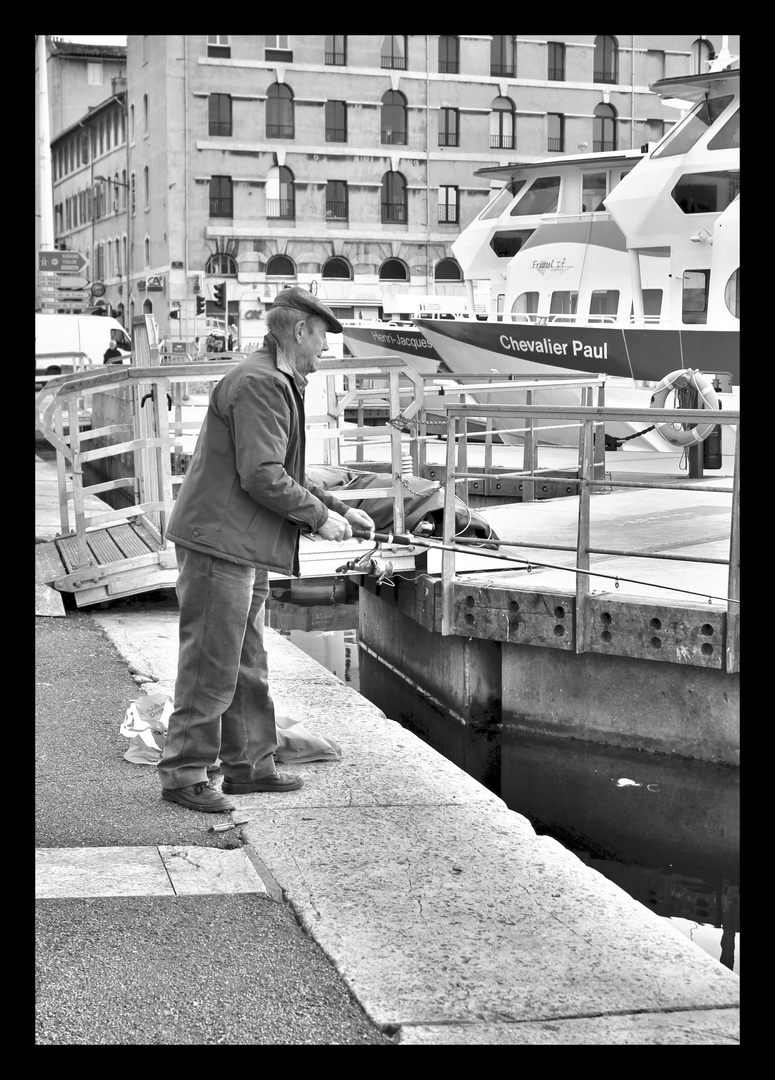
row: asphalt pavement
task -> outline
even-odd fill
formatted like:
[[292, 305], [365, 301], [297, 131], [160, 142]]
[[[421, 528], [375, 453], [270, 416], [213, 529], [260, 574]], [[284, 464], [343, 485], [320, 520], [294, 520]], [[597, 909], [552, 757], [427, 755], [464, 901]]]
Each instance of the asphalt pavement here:
[[[36, 1045], [303, 1045], [394, 1045], [368, 1018], [320, 946], [302, 928], [278, 887], [256, 857], [257, 891], [232, 894], [61, 897], [36, 900]], [[227, 816], [197, 814], [161, 800], [155, 770], [123, 760], [129, 742], [118, 732], [128, 706], [142, 694], [124, 659], [88, 613], [70, 609], [64, 617], [36, 619], [35, 849], [52, 853], [77, 849], [134, 848], [239, 853], [246, 843], [239, 827], [219, 834], [207, 829]]]

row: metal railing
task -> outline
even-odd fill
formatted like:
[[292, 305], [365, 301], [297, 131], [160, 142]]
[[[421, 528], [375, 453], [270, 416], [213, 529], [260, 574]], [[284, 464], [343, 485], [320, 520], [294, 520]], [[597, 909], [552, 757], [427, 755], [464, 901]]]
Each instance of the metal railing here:
[[[590, 497], [595, 488], [612, 485], [610, 479], [596, 479], [594, 427], [610, 420], [648, 424], [699, 424], [708, 422], [708, 411], [703, 409], [612, 408], [597, 406], [558, 406], [466, 405], [447, 405], [447, 448], [444, 509], [444, 550], [442, 556], [442, 634], [453, 634], [453, 615], [455, 564], [454, 544], [456, 527], [455, 510], [456, 485], [484, 475], [468, 471], [465, 452], [468, 420], [472, 417], [527, 417], [529, 422], [563, 419], [581, 424], [579, 452], [579, 496], [576, 546], [509, 542], [509, 547], [538, 548], [561, 551], [576, 551], [575, 567], [569, 568], [575, 574], [576, 630], [576, 652], [588, 652], [592, 629], [590, 595], [591, 555], [657, 559], [726, 565], [728, 569], [726, 608], [726, 671], [739, 672], [740, 528], [739, 521], [740, 479], [739, 410], [725, 410], [714, 416], [714, 422], [737, 427], [733, 480], [731, 492], [731, 521], [728, 559], [686, 555], [592, 547], [590, 539]], [[702, 494], [712, 491], [730, 492], [729, 487], [702, 485], [616, 480], [616, 487], [684, 490]], [[528, 475], [526, 469], [513, 475]]]

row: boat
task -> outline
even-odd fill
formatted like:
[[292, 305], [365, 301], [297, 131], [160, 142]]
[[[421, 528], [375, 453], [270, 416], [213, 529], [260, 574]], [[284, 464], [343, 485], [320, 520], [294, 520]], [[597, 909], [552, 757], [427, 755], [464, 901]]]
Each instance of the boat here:
[[[679, 371], [697, 371], [708, 377], [720, 407], [739, 408], [739, 67], [726, 66], [700, 74], [660, 80], [649, 88], [662, 97], [681, 100], [688, 110], [658, 143], [636, 150], [574, 155], [482, 169], [475, 174], [501, 183], [490, 202], [453, 244], [453, 252], [464, 271], [470, 310], [447, 319], [419, 317], [412, 322], [427, 338], [451, 375], [555, 376], [606, 374], [606, 406], [647, 407], [666, 376]], [[660, 432], [624, 424], [606, 425], [607, 444], [617, 448], [675, 450]], [[554, 427], [539, 435], [539, 441], [561, 446], [577, 443], [577, 427]], [[578, 390], [537, 391], [535, 404], [578, 404]], [[523, 404], [518, 394], [489, 394], [482, 401]], [[502, 434], [503, 441], [521, 442], [521, 436]], [[734, 438], [734, 429], [725, 424], [725, 439]]]

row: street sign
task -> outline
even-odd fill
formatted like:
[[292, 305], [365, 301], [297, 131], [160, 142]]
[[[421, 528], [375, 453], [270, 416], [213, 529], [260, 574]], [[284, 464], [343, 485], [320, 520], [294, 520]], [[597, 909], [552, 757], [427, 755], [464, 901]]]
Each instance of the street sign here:
[[92, 296], [99, 297], [103, 297], [106, 291], [106, 287], [103, 282], [94, 282], [91, 286], [91, 292]]
[[[55, 283], [60, 290], [81, 290], [88, 289], [90, 285], [89, 279], [83, 276], [67, 275], [56, 277]], [[41, 280], [42, 285], [47, 283]]]
[[38, 251], [38, 262], [39, 270], [67, 274], [76, 273], [89, 263], [79, 252], [67, 251]]

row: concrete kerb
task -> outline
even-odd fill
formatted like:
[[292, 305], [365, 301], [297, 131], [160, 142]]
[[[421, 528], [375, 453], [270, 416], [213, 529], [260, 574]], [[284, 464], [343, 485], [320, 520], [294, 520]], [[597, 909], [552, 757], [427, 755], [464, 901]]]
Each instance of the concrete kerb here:
[[[326, 952], [370, 1018], [405, 1044], [551, 1044], [555, 1043], [732, 1044], [739, 1042], [739, 979], [677, 931], [551, 839], [537, 836], [528, 821], [273, 630], [267, 629], [270, 675], [277, 709], [341, 744], [343, 761], [281, 766], [306, 776], [307, 784], [296, 792], [235, 797], [238, 813], [250, 813], [243, 835], [311, 935]], [[139, 692], [173, 692], [177, 657], [177, 613], [98, 612], [93, 615], [140, 678], [150, 677]]]

